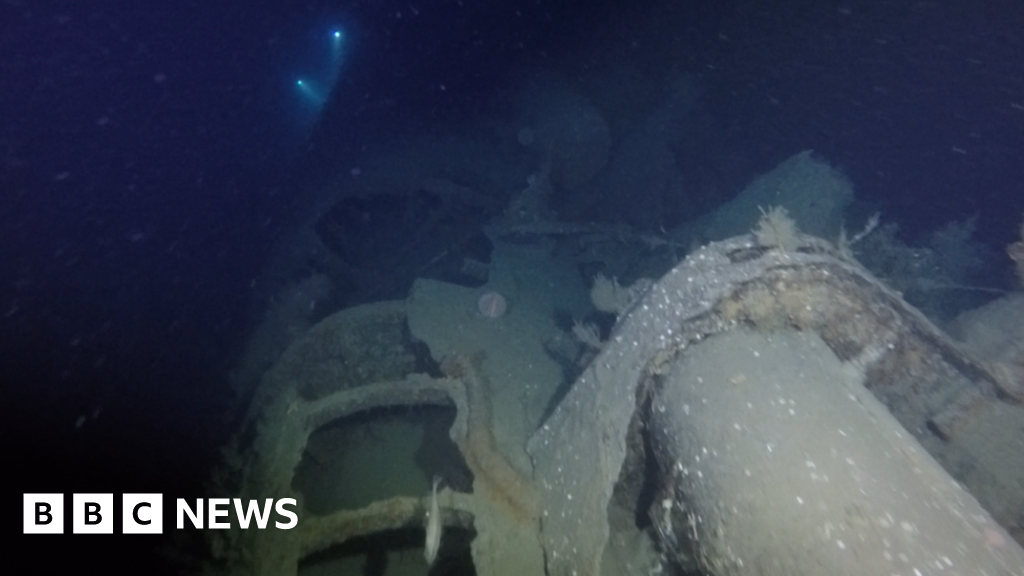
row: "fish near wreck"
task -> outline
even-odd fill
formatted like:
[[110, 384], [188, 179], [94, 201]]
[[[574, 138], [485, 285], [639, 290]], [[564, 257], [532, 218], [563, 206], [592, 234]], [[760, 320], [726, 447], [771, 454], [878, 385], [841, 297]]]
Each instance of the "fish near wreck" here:
[[434, 476], [430, 506], [427, 516], [426, 536], [424, 556], [428, 566], [432, 564], [436, 557], [439, 549], [443, 528], [437, 498], [437, 490], [441, 480], [441, 476]]

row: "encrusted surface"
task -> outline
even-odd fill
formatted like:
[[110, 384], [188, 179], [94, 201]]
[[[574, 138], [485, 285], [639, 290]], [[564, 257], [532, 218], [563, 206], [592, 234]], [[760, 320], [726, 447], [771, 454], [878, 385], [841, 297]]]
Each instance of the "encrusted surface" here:
[[[927, 423], [936, 411], [955, 399], [959, 391], [969, 387], [991, 401], [996, 401], [996, 386], [985, 370], [955, 347], [921, 315], [855, 263], [842, 259], [827, 242], [803, 235], [794, 250], [768, 250], [757, 246], [750, 235], [711, 244], [695, 252], [658, 282], [621, 319], [606, 348], [585, 371], [548, 422], [531, 438], [528, 449], [533, 459], [541, 496], [542, 535], [550, 575], [596, 574], [608, 535], [607, 507], [625, 457], [628, 424], [637, 408], [637, 391], [655, 375], [664, 372], [693, 343], [743, 325], [769, 331], [782, 328], [812, 331], [820, 335], [839, 358], [855, 363], [870, 374], [865, 385], [888, 404], [902, 424], [933, 448], [942, 449]], [[895, 365], [884, 365], [898, 344], [919, 350], [919, 356], [897, 358]], [[913, 360], [912, 371], [903, 369]]]

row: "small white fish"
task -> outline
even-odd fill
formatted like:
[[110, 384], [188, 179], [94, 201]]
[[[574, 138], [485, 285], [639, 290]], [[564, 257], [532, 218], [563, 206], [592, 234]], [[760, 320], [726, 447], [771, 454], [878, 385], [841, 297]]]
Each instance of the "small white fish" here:
[[437, 497], [437, 490], [441, 480], [441, 476], [434, 476], [430, 508], [428, 512], [426, 531], [426, 540], [424, 554], [428, 566], [432, 564], [436, 557], [440, 544], [443, 529], [441, 521], [441, 515], [439, 509]]

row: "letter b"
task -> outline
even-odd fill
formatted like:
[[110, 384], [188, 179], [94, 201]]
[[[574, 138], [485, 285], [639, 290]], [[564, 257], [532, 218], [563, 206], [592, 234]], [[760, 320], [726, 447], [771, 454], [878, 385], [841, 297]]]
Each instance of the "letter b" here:
[[63, 534], [63, 494], [42, 494], [36, 493], [32, 494], [26, 493], [23, 497], [23, 534]]
[[113, 512], [114, 508], [113, 501], [113, 494], [76, 494], [73, 497], [72, 529], [74, 534], [112, 534], [114, 529]]

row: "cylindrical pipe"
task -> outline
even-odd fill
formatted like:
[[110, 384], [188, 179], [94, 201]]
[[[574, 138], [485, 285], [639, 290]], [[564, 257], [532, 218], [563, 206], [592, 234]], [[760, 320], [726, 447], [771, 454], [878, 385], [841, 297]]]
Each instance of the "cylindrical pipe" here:
[[693, 346], [673, 362], [652, 396], [648, 424], [662, 488], [650, 514], [666, 547], [684, 546], [708, 572], [718, 575], [827, 575], [1024, 574], [1024, 550], [958, 485], [862, 385], [863, 375], [855, 366], [840, 361], [815, 333], [786, 331], [759, 334], [738, 330], [717, 335]]

